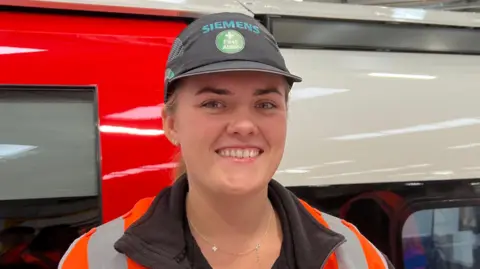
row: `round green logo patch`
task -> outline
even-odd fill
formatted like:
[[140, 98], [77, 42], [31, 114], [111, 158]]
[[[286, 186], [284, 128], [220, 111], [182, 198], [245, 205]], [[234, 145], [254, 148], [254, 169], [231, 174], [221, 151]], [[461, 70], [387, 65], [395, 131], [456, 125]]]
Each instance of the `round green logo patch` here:
[[239, 32], [235, 30], [225, 30], [221, 32], [216, 36], [216, 46], [220, 51], [224, 53], [231, 54], [237, 53], [243, 50], [245, 46], [245, 40], [242, 34]]

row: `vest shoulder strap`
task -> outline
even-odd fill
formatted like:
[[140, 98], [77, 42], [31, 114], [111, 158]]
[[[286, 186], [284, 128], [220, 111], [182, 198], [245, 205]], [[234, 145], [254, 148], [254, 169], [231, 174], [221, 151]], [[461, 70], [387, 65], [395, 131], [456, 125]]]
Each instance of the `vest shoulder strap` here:
[[346, 221], [320, 211], [314, 208], [304, 201], [300, 200], [301, 203], [310, 214], [323, 226], [345, 237], [346, 241], [338, 247], [336, 249], [329, 258], [324, 268], [347, 269], [353, 268], [358, 269], [391, 269], [387, 260], [383, 254], [367, 239], [361, 234], [355, 226]]
[[133, 264], [125, 255], [117, 252], [114, 248], [114, 244], [123, 234], [126, 229], [146, 212], [154, 198], [146, 198], [137, 202], [131, 210], [122, 216], [115, 219], [102, 225], [92, 229], [74, 241], [64, 255], [59, 264], [58, 269], [131, 269], [142, 268]]
[[124, 230], [128, 229], [128, 227], [140, 218], [146, 213], [154, 199], [156, 198], [153, 197], [147, 197], [149, 198], [145, 198], [138, 201], [131, 210], [122, 216], [124, 218], [125, 222], [125, 228]]

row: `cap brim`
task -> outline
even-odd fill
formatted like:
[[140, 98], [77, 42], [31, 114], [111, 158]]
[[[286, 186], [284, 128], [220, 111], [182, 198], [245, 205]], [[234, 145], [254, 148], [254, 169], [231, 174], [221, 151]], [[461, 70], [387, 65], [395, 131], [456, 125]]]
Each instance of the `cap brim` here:
[[286, 77], [290, 84], [297, 82], [301, 82], [302, 78], [277, 68], [261, 63], [249, 61], [224, 61], [203, 66], [189, 71], [178, 76], [173, 78], [170, 82], [172, 82], [178, 79], [197, 75], [217, 73], [237, 71], [255, 71], [276, 74]]

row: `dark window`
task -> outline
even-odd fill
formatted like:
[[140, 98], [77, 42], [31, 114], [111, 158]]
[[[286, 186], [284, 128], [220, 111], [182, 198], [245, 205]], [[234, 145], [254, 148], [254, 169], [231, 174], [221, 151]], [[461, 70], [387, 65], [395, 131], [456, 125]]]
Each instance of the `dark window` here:
[[281, 47], [349, 49], [354, 50], [379, 50], [409, 52], [451, 53], [480, 54], [480, 29], [414, 24], [389, 24], [381, 22], [375, 22], [321, 19], [288, 17], [272, 17], [269, 23], [273, 34]]
[[371, 199], [362, 199], [353, 203], [347, 213], [344, 219], [355, 225], [363, 235], [367, 238], [383, 253], [388, 255], [390, 253], [389, 236], [390, 219], [387, 214], [375, 200]]
[[0, 89], [0, 200], [49, 198], [94, 196], [98, 194], [98, 175], [95, 152], [96, 142], [93, 92], [60, 90], [54, 91], [45, 90], [5, 89]]
[[418, 211], [408, 217], [402, 229], [403, 261], [406, 269], [428, 268], [443, 269], [469, 269], [480, 268], [480, 217], [480, 207], [454, 207], [452, 208], [431, 209]]
[[7, 268], [15, 266], [19, 268], [56, 268], [61, 257], [74, 239], [90, 228], [100, 224], [99, 189], [99, 171], [96, 153], [98, 147], [97, 143], [95, 89], [24, 87], [0, 87], [0, 268]]

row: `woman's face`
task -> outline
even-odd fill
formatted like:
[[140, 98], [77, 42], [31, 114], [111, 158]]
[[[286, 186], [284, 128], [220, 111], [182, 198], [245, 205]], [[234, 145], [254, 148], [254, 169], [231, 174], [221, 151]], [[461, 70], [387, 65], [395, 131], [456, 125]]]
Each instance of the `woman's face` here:
[[265, 188], [276, 170], [281, 160], [285, 147], [287, 114], [286, 95], [289, 87], [283, 76], [259, 72], [225, 72], [221, 73], [193, 76], [185, 79], [181, 82], [177, 92], [175, 112], [165, 118], [165, 128], [169, 135], [179, 143], [182, 155], [187, 168], [190, 184], [215, 192], [239, 195], [259, 191]]

